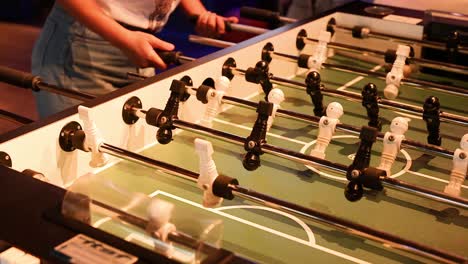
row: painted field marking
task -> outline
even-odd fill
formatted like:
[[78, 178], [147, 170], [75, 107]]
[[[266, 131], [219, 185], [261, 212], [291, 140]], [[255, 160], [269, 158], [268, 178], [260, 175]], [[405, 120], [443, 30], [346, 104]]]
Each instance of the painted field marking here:
[[[408, 170], [408, 173], [412, 174], [417, 176], [426, 178], [441, 182], [448, 184], [449, 182], [450, 181], [438, 178], [424, 174], [419, 172]], [[468, 189], [468, 186], [464, 185], [461, 185], [461, 189], [462, 188]]]
[[[410, 155], [403, 148], [399, 151], [404, 155], [407, 162], [406, 163], [404, 168], [398, 172], [388, 177], [395, 178], [396, 178], [402, 175], [409, 170], [412, 164], [412, 159]], [[308, 168], [318, 174], [327, 178], [344, 182], [345, 182], [349, 181], [344, 177], [343, 177], [332, 175], [318, 169], [311, 165], [304, 165]], [[314, 140], [304, 146], [300, 151], [301, 153], [305, 154], [305, 151], [309, 149], [310, 147], [316, 143], [316, 140]], [[358, 138], [358, 136], [350, 135], [336, 135], [338, 136], [333, 136], [332, 139], [347, 138]]]
[[233, 209], [249, 209], [262, 210], [271, 212], [282, 215], [285, 217], [295, 221], [296, 223], [302, 227], [307, 234], [308, 238], [309, 241], [312, 245], [316, 243], [315, 237], [312, 231], [308, 225], [296, 216], [286, 213], [276, 209], [262, 206], [246, 205], [236, 205], [232, 206], [224, 206], [216, 208], [213, 208], [213, 210], [222, 211]]
[[[273, 137], [285, 140], [285, 141], [289, 141], [300, 145], [305, 145], [308, 143], [303, 141], [293, 139], [279, 135], [272, 133], [268, 132], [267, 135]], [[215, 121], [219, 123], [229, 125], [242, 129], [251, 131], [252, 129], [253, 128], [249, 127], [233, 123], [216, 118], [214, 118], [213, 121]]]
[[[337, 88], [337, 90], [344, 90], [354, 84], [360, 81], [366, 77], [368, 76], [359, 76], [355, 78], [341, 86], [342, 87]], [[383, 66], [381, 65], [377, 65], [371, 69], [370, 72], [374, 72], [378, 70]]]
[[[311, 145], [315, 144], [315, 140], [308, 143], [303, 141], [296, 140], [279, 135], [271, 133], [267, 133], [267, 135], [288, 141], [303, 145], [302, 149], [299, 151], [305, 155], [305, 150], [309, 148]], [[400, 152], [406, 157], [407, 163], [403, 169], [397, 173], [390, 176], [391, 178], [395, 178], [400, 176], [404, 174], [405, 172], [409, 172], [409, 168], [411, 167], [412, 163], [412, 159], [408, 152], [401, 148]], [[316, 169], [312, 166], [306, 164], [306, 167], [319, 174], [325, 177], [341, 181], [346, 179], [338, 176], [334, 176]], [[247, 130], [251, 130], [251, 128], [244, 126], [236, 124], [216, 118], [213, 121]], [[353, 137], [357, 138], [357, 136], [349, 135], [339, 135], [332, 138], [346, 138]], [[436, 181], [445, 181], [428, 175], [423, 176], [424, 174], [417, 175], [423, 177], [430, 179], [439, 179]], [[462, 187], [465, 188], [467, 187]]]
[[290, 235], [258, 224], [226, 213], [219, 210], [214, 209], [205, 207], [198, 203], [192, 201], [160, 190], [157, 190], [149, 195], [151, 197], [161, 194], [166, 196], [183, 202], [188, 204], [213, 213], [236, 221], [259, 229], [282, 237], [289, 240], [323, 251], [341, 258], [358, 263], [369, 263], [369, 262], [350, 256], [344, 253], [333, 250], [316, 244], [311, 241], [307, 241]]

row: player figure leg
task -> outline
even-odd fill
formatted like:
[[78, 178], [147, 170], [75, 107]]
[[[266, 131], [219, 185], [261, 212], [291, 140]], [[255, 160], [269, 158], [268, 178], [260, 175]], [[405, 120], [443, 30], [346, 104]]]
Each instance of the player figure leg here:
[[339, 118], [343, 115], [343, 108], [340, 104], [336, 102], [332, 102], [327, 106], [326, 115], [320, 118], [319, 125], [318, 134], [316, 142], [313, 149], [310, 153], [310, 155], [318, 158], [325, 159], [325, 151], [331, 140], [335, 131], [336, 124], [340, 123], [339, 122]]
[[267, 125], [267, 130], [268, 132], [273, 123], [277, 110], [281, 108], [280, 104], [286, 99], [282, 90], [278, 88], [275, 88], [271, 90], [268, 96], [268, 101], [272, 103], [273, 103], [273, 108], [271, 116], [268, 118]]
[[428, 134], [427, 140], [429, 144], [440, 146], [441, 145], [440, 126], [440, 103], [438, 98], [434, 96], [429, 96], [425, 101], [423, 107], [423, 119], [426, 123]]
[[468, 134], [465, 134], [462, 138], [460, 143], [460, 147], [455, 150], [453, 158], [453, 167], [451, 171], [450, 178], [448, 185], [445, 187], [444, 192], [451, 195], [455, 196], [459, 196], [461, 191], [461, 186], [466, 178], [468, 167]]
[[386, 77], [386, 86], [384, 90], [384, 94], [386, 98], [391, 99], [395, 99], [398, 95], [400, 85], [404, 75], [403, 76], [406, 60], [410, 53], [410, 47], [405, 45], [398, 45], [397, 53], [397, 57], [394, 62], [393, 66], [391, 70]]
[[199, 176], [197, 181], [197, 185], [204, 191], [203, 202], [203, 206], [208, 207], [213, 207], [217, 206], [223, 202], [223, 198], [214, 195], [212, 187], [214, 182], [218, 176], [216, 165], [212, 157], [214, 151], [211, 142], [197, 138], [194, 142], [195, 144], [195, 149], [199, 157]]
[[226, 76], [222, 76], [215, 81], [215, 89], [206, 95], [207, 103], [206, 107], [205, 112], [200, 122], [201, 125], [211, 128], [213, 120], [219, 112], [222, 104], [222, 99], [230, 86], [230, 81]]
[[392, 120], [390, 127], [390, 131], [385, 133], [383, 141], [383, 148], [380, 163], [377, 168], [386, 171], [388, 177], [391, 175], [391, 168], [401, 147], [401, 143], [405, 138], [404, 134], [408, 129], [408, 125], [409, 119], [402, 117], [397, 117]]
[[363, 89], [361, 95], [362, 93], [362, 105], [366, 108], [368, 117], [369, 119], [368, 125], [376, 128], [380, 131], [381, 131], [382, 125], [380, 120], [379, 119], [379, 109], [378, 102], [379, 98], [377, 93], [377, 89], [376, 85], [372, 83], [368, 83]]

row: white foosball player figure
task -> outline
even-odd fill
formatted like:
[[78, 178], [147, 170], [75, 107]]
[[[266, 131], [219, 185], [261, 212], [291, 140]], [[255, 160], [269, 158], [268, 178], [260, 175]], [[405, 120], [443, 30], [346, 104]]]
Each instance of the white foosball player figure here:
[[222, 99], [230, 86], [230, 80], [224, 76], [220, 76], [215, 82], [215, 86], [216, 90], [213, 90], [212, 94], [207, 95], [208, 102], [206, 106], [205, 112], [200, 122], [201, 125], [211, 128], [213, 119], [214, 119], [220, 110], [222, 103]]
[[[147, 208], [148, 223], [146, 228], [146, 232], [152, 236], [164, 242], [167, 242], [169, 234], [176, 231], [175, 225], [170, 222], [174, 206], [172, 203], [159, 199], [153, 198]], [[174, 249], [171, 243], [169, 243], [165, 253], [170, 258], [174, 253]]]
[[276, 113], [279, 108], [281, 108], [280, 104], [286, 99], [282, 90], [278, 88], [275, 88], [271, 90], [268, 96], [268, 101], [271, 103], [273, 103], [273, 108], [271, 116], [268, 118], [267, 125], [267, 130], [268, 132], [273, 123]]
[[317, 46], [316, 46], [313, 54], [309, 58], [307, 65], [310, 71], [315, 71], [320, 72], [322, 65], [326, 60], [328, 55], [327, 48], [327, 46], [331, 39], [331, 33], [327, 31], [321, 31], [318, 38], [318, 42]]
[[461, 186], [466, 178], [468, 167], [468, 134], [465, 134], [462, 138], [460, 143], [460, 147], [455, 150], [453, 158], [453, 167], [451, 171], [450, 178], [448, 185], [445, 187], [444, 192], [450, 195], [459, 196], [461, 191]]
[[401, 81], [404, 77], [404, 73], [406, 60], [409, 56], [410, 52], [410, 47], [406, 45], [398, 45], [396, 54], [397, 56], [393, 64], [391, 71], [387, 74], [386, 79], [386, 86], [384, 90], [384, 96], [389, 99], [394, 99], [398, 96], [399, 88], [401, 84]]
[[78, 113], [80, 118], [83, 122], [83, 130], [86, 136], [84, 144], [86, 149], [92, 153], [91, 160], [89, 163], [90, 166], [95, 168], [104, 166], [109, 160], [106, 154], [99, 151], [99, 147], [104, 141], [92, 117], [91, 109], [83, 106], [78, 106]]
[[401, 143], [405, 138], [405, 134], [409, 127], [408, 123], [410, 119], [402, 117], [397, 117], [392, 120], [390, 127], [390, 131], [385, 133], [383, 140], [383, 148], [380, 163], [377, 168], [386, 171], [388, 177], [391, 175], [391, 170], [392, 166], [401, 147]]
[[336, 125], [339, 123], [339, 118], [344, 114], [343, 108], [341, 104], [336, 102], [331, 102], [327, 107], [326, 112], [326, 116], [322, 116], [319, 122], [319, 126], [317, 139], [313, 149], [311, 150], [310, 155], [318, 158], [325, 159], [325, 151], [331, 140], [335, 132]]
[[213, 207], [217, 206], [221, 204], [224, 199], [215, 195], [214, 196], [212, 187], [214, 182], [218, 176], [217, 168], [213, 159], [212, 160], [212, 155], [214, 151], [211, 142], [198, 138], [194, 140], [196, 153], [199, 155], [199, 176], [197, 181], [197, 185], [204, 191], [203, 202], [203, 206], [208, 207]]

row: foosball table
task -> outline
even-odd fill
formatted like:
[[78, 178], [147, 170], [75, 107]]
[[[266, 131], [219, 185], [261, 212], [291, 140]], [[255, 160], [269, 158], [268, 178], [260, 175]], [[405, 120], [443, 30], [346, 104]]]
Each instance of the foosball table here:
[[[44, 260], [53, 262], [132, 263], [136, 262], [267, 263], [466, 263], [468, 258], [468, 193], [466, 179], [468, 162], [467, 67], [452, 61], [438, 62], [422, 57], [424, 28], [420, 23], [383, 19], [337, 11], [313, 20], [301, 21], [282, 27], [97, 98], [38, 122], [27, 125], [0, 137], [1, 165], [0, 239]], [[395, 38], [355, 38], [360, 34], [370, 35], [375, 32]], [[25, 78], [22, 83], [35, 82], [36, 87], [47, 87], [37, 79]], [[456, 52], [467, 55], [461, 45]]]

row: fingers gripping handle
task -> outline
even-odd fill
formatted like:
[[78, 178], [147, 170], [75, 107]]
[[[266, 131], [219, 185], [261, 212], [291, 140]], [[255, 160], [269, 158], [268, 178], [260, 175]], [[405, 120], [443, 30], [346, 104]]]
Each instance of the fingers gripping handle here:
[[156, 50], [156, 52], [158, 55], [164, 62], [165, 63], [169, 65], [176, 64], [174, 65], [179, 65], [181, 64], [180, 60], [180, 56], [183, 54], [179, 51], [166, 51]]
[[[230, 32], [233, 31], [232, 24], [232, 23], [228, 21], [224, 21], [225, 27], [226, 32]], [[194, 15], [189, 18], [189, 20], [192, 24], [196, 25], [199, 17], [198, 15]]]
[[106, 154], [100, 152], [99, 149], [100, 145], [104, 143], [103, 139], [100, 132], [97, 127], [93, 119], [92, 118], [91, 109], [83, 106], [79, 106], [78, 109], [79, 116], [83, 123], [83, 129], [85, 133], [86, 137], [85, 142], [85, 146], [92, 154], [91, 160], [89, 164], [92, 167], [101, 167], [108, 163], [108, 158]]
[[39, 77], [28, 73], [3, 66], [0, 66], [0, 81], [13, 85], [24, 88], [29, 88], [35, 91], [38, 91], [37, 84], [41, 81]]

